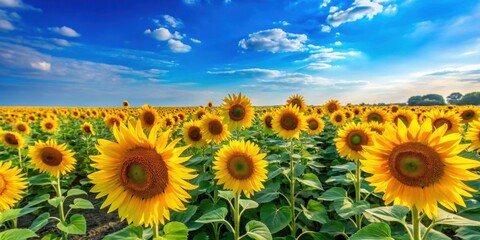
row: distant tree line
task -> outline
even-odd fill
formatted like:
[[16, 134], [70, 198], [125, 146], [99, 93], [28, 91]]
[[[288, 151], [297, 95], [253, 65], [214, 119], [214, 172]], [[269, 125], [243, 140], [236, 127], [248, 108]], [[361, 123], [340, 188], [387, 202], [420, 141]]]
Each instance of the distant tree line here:
[[421, 96], [413, 96], [408, 99], [407, 104], [410, 106], [425, 106], [444, 105], [448, 104], [457, 105], [480, 105], [480, 92], [474, 92], [468, 93], [464, 95], [458, 92], [454, 92], [447, 96], [447, 103], [442, 95], [436, 94], [429, 94]]

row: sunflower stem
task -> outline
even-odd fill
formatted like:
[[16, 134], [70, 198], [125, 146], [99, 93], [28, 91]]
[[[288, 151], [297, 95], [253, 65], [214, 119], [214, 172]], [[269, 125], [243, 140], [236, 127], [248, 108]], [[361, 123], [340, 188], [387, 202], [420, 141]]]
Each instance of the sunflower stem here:
[[413, 233], [413, 240], [420, 240], [420, 223], [419, 214], [417, 209], [415, 205], [414, 205], [411, 212], [412, 213], [412, 217]]
[[153, 239], [158, 238], [159, 236], [159, 228], [157, 223], [154, 223], [152, 227], [153, 229]]
[[21, 149], [19, 148], [18, 147], [18, 151], [19, 163], [20, 167], [23, 171], [23, 162], [21, 153]]
[[[61, 200], [58, 206], [60, 220], [63, 222], [66, 222], [64, 210], [63, 204], [64, 202], [65, 201]], [[57, 177], [57, 184], [56, 189], [57, 197], [62, 197], [61, 185], [60, 181], [60, 177]], [[67, 235], [66, 233], [62, 231], [62, 240], [66, 240], [67, 239]]]
[[239, 240], [240, 238], [240, 205], [239, 207], [240, 194], [238, 191], [235, 195], [234, 210], [234, 228], [235, 226], [234, 235], [235, 236], [234, 238], [235, 240]]
[[[355, 175], [356, 179], [355, 186], [355, 192], [356, 202], [359, 202], [361, 199], [361, 170], [360, 168], [361, 164], [359, 160], [356, 160], [356, 170]], [[360, 230], [362, 226], [362, 214], [359, 214], [355, 215], [357, 229]]]
[[290, 225], [291, 231], [291, 235], [294, 239], [296, 235], [295, 210], [295, 193], [294, 189], [295, 185], [294, 168], [293, 155], [293, 140], [291, 140], [290, 143], [290, 199], [291, 217], [291, 221]]

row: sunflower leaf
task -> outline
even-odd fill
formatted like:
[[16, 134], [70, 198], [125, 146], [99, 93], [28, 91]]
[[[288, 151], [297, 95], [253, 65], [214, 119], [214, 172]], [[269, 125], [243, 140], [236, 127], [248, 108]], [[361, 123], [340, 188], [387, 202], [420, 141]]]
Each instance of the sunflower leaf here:
[[265, 223], [270, 230], [272, 234], [276, 233], [281, 230], [285, 228], [290, 223], [291, 217], [291, 212], [289, 207], [285, 206], [278, 208], [276, 207], [274, 203], [267, 203], [260, 208], [260, 217], [261, 221]]
[[49, 216], [50, 218], [50, 214], [49, 212], [45, 212], [37, 217], [32, 223], [29, 228], [31, 230], [35, 232], [36, 232], [48, 224]]
[[54, 207], [57, 208], [58, 206], [65, 198], [66, 197], [62, 196], [60, 197], [56, 197], [48, 200], [48, 203]]
[[228, 212], [227, 208], [223, 207], [220, 207], [220, 208], [210, 211], [201, 216], [200, 218], [195, 221], [201, 223], [206, 223], [221, 222], [225, 221], [225, 217], [227, 216]]
[[164, 236], [160, 237], [160, 239], [175, 240], [186, 240], [188, 236], [188, 229], [186, 225], [180, 222], [170, 222], [164, 226], [163, 230], [165, 234]]
[[462, 239], [469, 240], [473, 240], [480, 239], [480, 227], [464, 226], [465, 227], [460, 227], [456, 232], [456, 236]]
[[224, 199], [228, 201], [231, 201], [234, 197], [234, 195], [232, 191], [218, 191], [218, 195], [219, 197]]
[[75, 200], [74, 198], [74, 204], [70, 204], [69, 207], [73, 209], [94, 209], [94, 207], [92, 203], [88, 200], [80, 198], [76, 198]]
[[8, 230], [7, 230], [0, 232], [0, 239], [5, 240], [22, 240], [30, 238], [37, 237], [37, 235], [32, 230], [28, 229], [10, 229]]
[[246, 224], [246, 229], [247, 233], [246, 234], [251, 238], [255, 240], [272, 240], [272, 236], [270, 231], [267, 226], [263, 223], [259, 221], [252, 220]]
[[391, 230], [388, 224], [384, 223], [371, 223], [358, 231], [350, 237], [350, 240], [354, 240], [375, 239], [392, 240], [395, 239], [391, 237]]
[[143, 227], [139, 226], [130, 225], [114, 233], [108, 235], [103, 238], [105, 240], [127, 240], [125, 239], [134, 240], [132, 239], [139, 240], [143, 240], [142, 236], [143, 232]]
[[319, 201], [314, 200], [310, 200], [308, 201], [306, 209], [302, 204], [301, 206], [304, 214], [307, 219], [313, 221], [320, 222], [318, 223], [324, 224], [328, 221], [328, 217], [327, 212], [325, 208]]
[[303, 178], [305, 179], [298, 178], [297, 180], [301, 183], [307, 186], [309, 186], [304, 190], [323, 190], [322, 184], [321, 183], [316, 175], [312, 173], [307, 173], [303, 175]]
[[410, 211], [408, 207], [396, 205], [394, 206], [379, 207], [372, 209], [370, 209], [366, 210], [367, 213], [372, 215], [375, 217], [385, 221], [403, 222], [404, 221], [406, 216], [409, 212]]
[[85, 234], [86, 232], [86, 221], [84, 216], [80, 214], [75, 214], [70, 217], [70, 223], [68, 223], [64, 221], [62, 221], [57, 224], [57, 228], [64, 232], [68, 233], [69, 234]]
[[84, 191], [79, 189], [70, 189], [67, 193], [67, 197], [79, 195], [86, 195], [88, 194]]
[[239, 199], [239, 203], [242, 207], [243, 210], [252, 209], [256, 208], [260, 205], [258, 203], [252, 200], [244, 199]]
[[338, 187], [333, 187], [324, 192], [319, 198], [319, 200], [330, 201], [341, 200], [347, 197], [347, 192], [345, 189]]
[[334, 237], [345, 233], [345, 226], [342, 222], [338, 221], [330, 221], [325, 224], [322, 225], [321, 230], [320, 232], [327, 233]]
[[342, 200], [338, 200], [334, 201], [334, 204], [335, 210], [339, 216], [345, 219], [358, 214], [362, 214], [365, 210], [369, 209], [370, 205], [367, 201], [362, 200], [357, 202], [353, 202], [350, 198], [346, 198]]
[[464, 226], [480, 226], [480, 222], [465, 218], [445, 211], [445, 210], [438, 208], [438, 214], [434, 224], [437, 225], [446, 224], [444, 225]]

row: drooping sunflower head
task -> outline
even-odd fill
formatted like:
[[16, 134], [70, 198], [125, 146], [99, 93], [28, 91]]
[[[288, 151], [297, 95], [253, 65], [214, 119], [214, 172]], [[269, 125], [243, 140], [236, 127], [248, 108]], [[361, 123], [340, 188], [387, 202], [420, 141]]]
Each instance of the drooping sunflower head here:
[[118, 209], [118, 214], [122, 220], [126, 219], [129, 224], [151, 226], [165, 223], [165, 219], [170, 220], [170, 210], [179, 211], [186, 209], [184, 204], [192, 196], [186, 191], [195, 189], [197, 187], [187, 182], [197, 176], [193, 170], [182, 165], [191, 157], [184, 157], [180, 156], [187, 147], [175, 147], [181, 139], [176, 139], [169, 143], [170, 130], [158, 134], [159, 125], [153, 126], [148, 136], [144, 133], [141, 122], [139, 119], [135, 124], [126, 126], [122, 123], [117, 127], [112, 128], [116, 142], [101, 139], [96, 146], [101, 155], [89, 156], [95, 162], [91, 165], [98, 170], [88, 176], [94, 185], [91, 191], [98, 194], [97, 198], [108, 196], [100, 208], [104, 208], [110, 205], [108, 213]]
[[288, 106], [283, 106], [277, 110], [273, 116], [272, 122], [272, 128], [274, 132], [284, 139], [294, 139], [292, 138], [298, 139], [300, 135], [301, 131], [306, 130], [307, 126], [306, 121], [304, 114], [300, 112], [299, 108], [292, 105], [286, 105]]
[[0, 142], [6, 146], [12, 148], [16, 149], [23, 148], [25, 144], [25, 142], [21, 135], [15, 132], [9, 131], [0, 131]]
[[466, 131], [465, 140], [470, 140], [470, 146], [468, 149], [468, 151], [473, 151], [480, 150], [480, 120], [479, 120], [468, 123], [470, 124], [470, 125], [467, 132]]
[[139, 108], [140, 114], [140, 118], [142, 125], [143, 128], [149, 130], [160, 121], [160, 118], [158, 112], [152, 107], [146, 104], [144, 104], [140, 110]]
[[122, 121], [117, 115], [109, 114], [105, 116], [104, 120], [106, 125], [111, 129], [115, 126], [121, 125], [119, 124], [123, 122]]
[[31, 129], [28, 123], [26, 122], [21, 121], [17, 121], [14, 126], [14, 130], [19, 133], [23, 135], [28, 135], [31, 131]]
[[11, 209], [16, 203], [22, 199], [22, 195], [27, 187], [28, 185], [27, 179], [25, 178], [25, 174], [21, 173], [21, 169], [17, 167], [11, 167], [13, 162], [9, 161], [5, 162], [0, 161], [0, 213], [4, 212], [3, 211]]
[[458, 156], [468, 145], [460, 143], [462, 136], [457, 133], [444, 135], [447, 131], [447, 125], [434, 129], [430, 120], [426, 120], [421, 126], [417, 120], [413, 120], [408, 128], [401, 120], [398, 125], [387, 124], [383, 135], [376, 135], [373, 146], [365, 146], [364, 160], [360, 160], [362, 164], [362, 170], [373, 175], [365, 179], [375, 188], [374, 192], [384, 192], [383, 198], [386, 204], [404, 205], [411, 208], [415, 206], [419, 211], [423, 212], [431, 219], [436, 217], [439, 203], [451, 211], [456, 211], [455, 204], [466, 207], [462, 197], [471, 197], [470, 192], [478, 191], [466, 185], [463, 181], [468, 181], [480, 178], [480, 176], [467, 170], [471, 168], [480, 167], [480, 162]]
[[87, 135], [95, 135], [95, 132], [91, 123], [89, 122], [84, 122], [80, 127], [82, 132]]
[[129, 108], [130, 105], [128, 101], [126, 100], [125, 99], [122, 103], [122, 106], [125, 108]]
[[207, 113], [200, 121], [200, 125], [202, 136], [208, 141], [210, 141], [216, 144], [218, 144], [227, 139], [230, 135], [231, 134], [229, 130], [227, 125], [223, 123], [223, 119], [219, 116], [211, 113]]
[[35, 146], [29, 146], [29, 154], [31, 161], [34, 165], [36, 169], [43, 173], [47, 173], [54, 177], [60, 177], [60, 175], [64, 175], [73, 170], [77, 160], [73, 157], [74, 153], [70, 150], [67, 150], [66, 144], [59, 144], [54, 140], [47, 140], [46, 142], [40, 141], [36, 142]]
[[373, 138], [374, 134], [366, 123], [356, 123], [350, 122], [345, 124], [342, 128], [338, 130], [338, 138], [334, 139], [336, 143], [336, 147], [338, 152], [340, 156], [345, 157], [349, 160], [357, 161], [358, 160], [363, 159], [362, 154], [364, 151], [364, 146], [371, 146], [373, 143]]
[[254, 143], [246, 141], [231, 140], [228, 145], [224, 145], [216, 154], [213, 168], [215, 170], [215, 179], [218, 179], [218, 184], [224, 184], [223, 189], [232, 190], [234, 194], [243, 192], [247, 198], [264, 188], [263, 183], [266, 181], [268, 172], [266, 168], [269, 164], [264, 159], [266, 154], [260, 153], [260, 148]]
[[298, 107], [301, 112], [305, 112], [307, 110], [307, 106], [303, 97], [303, 96], [297, 94], [292, 96], [287, 100], [286, 105], [292, 105]]
[[272, 125], [273, 115], [271, 112], [268, 112], [263, 115], [262, 115], [261, 119], [264, 127], [267, 129], [271, 130], [272, 129]]
[[253, 124], [254, 112], [250, 99], [240, 93], [238, 95], [232, 94], [234, 95], [229, 95], [223, 99], [224, 103], [221, 107], [223, 119], [227, 124], [230, 130], [235, 130], [249, 127]]
[[447, 127], [447, 134], [452, 133], [461, 133], [463, 129], [461, 124], [460, 122], [461, 120], [459, 115], [453, 111], [448, 111], [440, 110], [436, 109], [426, 113], [425, 117], [431, 120], [434, 129], [440, 128], [441, 126], [446, 125]]
[[47, 132], [52, 133], [56, 132], [58, 128], [58, 122], [49, 118], [46, 118], [42, 120], [40, 124], [43, 131]]
[[338, 126], [342, 126], [347, 120], [346, 115], [345, 117], [345, 112], [341, 110], [338, 110], [330, 115], [330, 121], [333, 125]]
[[185, 122], [182, 129], [184, 141], [191, 146], [196, 148], [200, 148], [204, 147], [208, 144], [205, 138], [203, 138], [201, 131], [200, 126], [198, 121]]
[[341, 109], [341, 106], [338, 100], [332, 99], [331, 98], [324, 106], [325, 112], [330, 115], [331, 114], [332, 114], [336, 111]]
[[470, 106], [466, 106], [468, 107], [461, 108], [459, 112], [459, 114], [463, 123], [468, 123], [480, 119], [480, 113], [476, 107]]
[[389, 115], [383, 110], [379, 108], [370, 108], [365, 111], [362, 117], [362, 122], [369, 123], [373, 121], [374, 121], [381, 123], [385, 123], [389, 121]]
[[323, 131], [325, 124], [322, 119], [318, 116], [314, 115], [311, 115], [306, 117], [306, 122], [307, 126], [306, 130], [308, 133], [316, 135]]
[[409, 126], [410, 122], [417, 117], [415, 114], [410, 111], [406, 110], [397, 110], [396, 112], [391, 114], [391, 120], [392, 120], [394, 124], [398, 125], [398, 122], [401, 121], [407, 126]]

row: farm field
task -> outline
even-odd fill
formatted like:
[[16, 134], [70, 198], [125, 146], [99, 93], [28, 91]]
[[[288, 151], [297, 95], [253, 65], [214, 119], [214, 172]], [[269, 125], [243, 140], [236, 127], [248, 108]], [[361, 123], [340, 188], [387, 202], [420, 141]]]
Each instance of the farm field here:
[[317, 240], [336, 239], [480, 239], [480, 110], [479, 106], [398, 106], [341, 105], [333, 99], [320, 106], [307, 106], [302, 95], [293, 95], [280, 106], [254, 107], [249, 97], [240, 93], [226, 95], [217, 107], [210, 102], [198, 107], [167, 107], [147, 105], [132, 108], [126, 100], [117, 107], [106, 108], [44, 107], [0, 107], [0, 239], [195, 239]]

